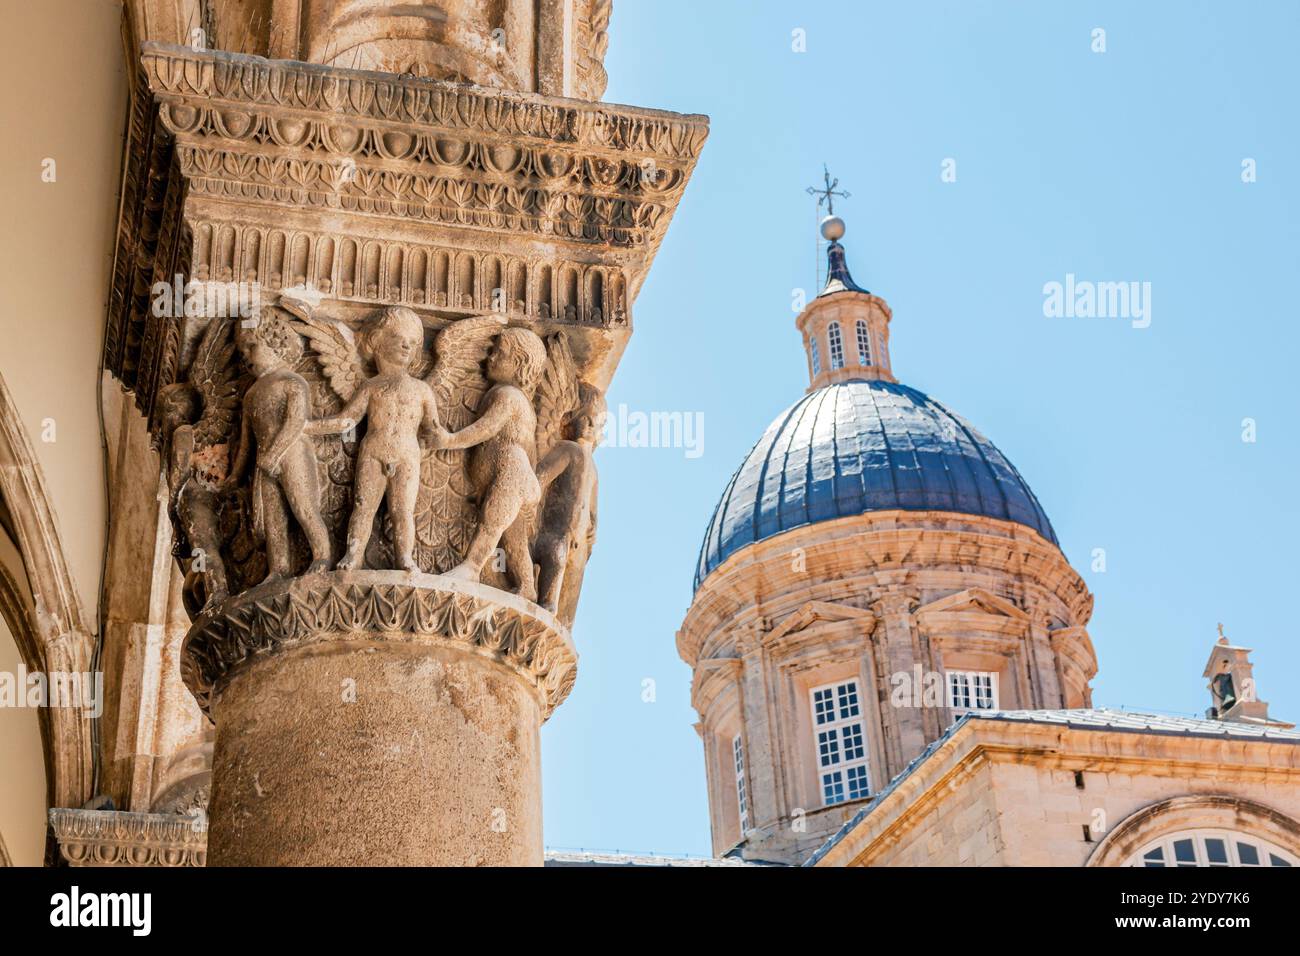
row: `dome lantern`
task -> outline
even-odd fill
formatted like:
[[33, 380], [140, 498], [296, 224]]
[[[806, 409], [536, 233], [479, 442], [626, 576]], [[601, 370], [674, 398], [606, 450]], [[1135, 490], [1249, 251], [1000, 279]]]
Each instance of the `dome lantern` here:
[[809, 392], [836, 382], [880, 380], [894, 382], [889, 355], [889, 325], [892, 313], [884, 299], [874, 295], [854, 280], [848, 268], [845, 248], [841, 241], [847, 229], [844, 219], [831, 213], [821, 221], [821, 236], [828, 241], [826, 283], [818, 294], [797, 317], [796, 324], [803, 338], [810, 380]]

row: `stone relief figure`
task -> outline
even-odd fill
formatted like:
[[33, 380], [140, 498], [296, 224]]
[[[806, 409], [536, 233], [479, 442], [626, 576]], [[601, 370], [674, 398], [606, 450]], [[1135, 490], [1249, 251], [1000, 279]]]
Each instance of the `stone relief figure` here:
[[328, 533], [320, 512], [320, 493], [316, 459], [306, 430], [311, 404], [308, 382], [292, 368], [303, 357], [303, 342], [279, 308], [262, 308], [252, 328], [240, 326], [235, 341], [257, 378], [244, 395], [238, 455], [222, 490], [232, 490], [248, 468], [250, 459], [256, 458], [252, 490], [254, 530], [265, 543], [268, 571], [266, 582], [292, 575], [289, 517], [290, 512], [308, 539], [312, 560], [306, 573], [322, 572], [330, 568], [330, 546]]
[[582, 546], [584, 559], [594, 543], [596, 523], [597, 477], [593, 452], [603, 430], [606, 413], [604, 397], [596, 388], [584, 382], [578, 388], [578, 405], [565, 419], [566, 434], [540, 461], [536, 472], [545, 496], [540, 512], [540, 527], [531, 551], [538, 568], [539, 604], [553, 612], [557, 612], [570, 552]]
[[176, 555], [188, 564], [185, 585], [185, 601], [192, 613], [226, 598], [230, 586], [222, 554], [219, 515], [221, 496], [219, 489], [228, 461], [228, 438], [238, 404], [237, 375], [233, 361], [234, 350], [228, 321], [212, 320], [200, 340], [186, 381], [166, 386], [159, 393], [160, 418], [163, 437], [163, 459], [170, 517], [176, 530]]
[[529, 601], [537, 598], [533, 564], [528, 541], [528, 522], [542, 492], [535, 471], [537, 417], [533, 407], [532, 393], [546, 365], [547, 351], [537, 334], [522, 328], [506, 328], [499, 333], [487, 359], [486, 373], [490, 386], [484, 396], [476, 421], [453, 433], [439, 425], [434, 428], [434, 447], [441, 449], [474, 449], [469, 462], [469, 472], [479, 504], [479, 522], [463, 561], [447, 574], [454, 578], [477, 582], [498, 543], [504, 548], [506, 568], [517, 593]]
[[[371, 567], [430, 572], [509, 589], [537, 601], [539, 564], [545, 604], [555, 610], [578, 583], [593, 527], [596, 475], [591, 459], [604, 411], [600, 391], [582, 383], [563, 331], [543, 339], [495, 314], [450, 320], [427, 348], [424, 320], [407, 307], [390, 307], [354, 323], [321, 315], [315, 298], [286, 291], [253, 324], [215, 323], [196, 347], [189, 380], [162, 394], [174, 521], [204, 560], [193, 567], [207, 575], [198, 605], [257, 583], [328, 570], [333, 547], [344, 553], [339, 571]], [[242, 353], [251, 377], [232, 360]]]
[[[348, 524], [346, 553], [337, 566], [341, 571], [361, 568], [380, 504], [387, 497], [397, 568], [413, 573], [421, 570], [414, 557], [416, 496], [418, 492], [422, 451], [419, 440], [421, 432], [430, 433], [438, 424], [435, 396], [431, 386], [409, 373], [423, 349], [423, 323], [410, 308], [390, 307], [371, 319], [354, 349], [341, 326], [306, 314], [304, 325], [322, 357], [322, 364], [333, 388], [347, 403], [337, 416], [313, 421], [306, 427], [310, 434], [332, 434], [353, 431], [364, 418], [369, 423], [355, 462], [353, 510]], [[363, 377], [362, 359], [372, 359], [378, 371], [373, 377]]]

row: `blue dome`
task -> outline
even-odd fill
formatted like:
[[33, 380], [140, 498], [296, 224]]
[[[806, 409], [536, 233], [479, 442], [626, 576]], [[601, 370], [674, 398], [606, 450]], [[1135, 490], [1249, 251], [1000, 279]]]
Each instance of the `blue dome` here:
[[1025, 481], [997, 448], [960, 416], [918, 390], [899, 384], [875, 380], [834, 383], [809, 393], [777, 417], [746, 457], [726, 488], [710, 522], [699, 557], [695, 586], [735, 552], [753, 543], [808, 524], [880, 510], [944, 511], [1009, 520], [1027, 526], [1055, 544], [1057, 540], [1048, 518]]

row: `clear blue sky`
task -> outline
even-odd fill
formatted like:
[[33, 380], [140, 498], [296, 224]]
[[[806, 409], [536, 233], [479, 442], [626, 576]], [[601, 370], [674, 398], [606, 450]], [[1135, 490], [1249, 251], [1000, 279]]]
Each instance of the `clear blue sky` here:
[[[1293, 608], [1300, 537], [1300, 394], [1295, 279], [1300, 253], [1299, 3], [800, 2], [616, 0], [611, 30], [608, 101], [709, 114], [712, 135], [634, 311], [635, 332], [608, 396], [612, 407], [704, 413], [704, 454], [688, 460], [681, 450], [601, 448], [600, 532], [574, 632], [581, 656], [577, 688], [543, 730], [547, 846], [709, 853], [703, 761], [689, 700], [689, 671], [674, 651], [701, 537], [724, 483], [771, 419], [806, 389], [804, 359], [790, 309], [791, 289], [814, 287], [815, 210], [803, 187], [819, 181], [824, 160], [853, 196], [836, 207], [849, 223], [845, 243], [855, 278], [891, 303], [894, 373], [964, 414], [1008, 455], [1038, 494], [1070, 559], [1097, 597], [1090, 630], [1099, 658], [1095, 704], [1190, 714], [1209, 704], [1201, 674], [1220, 620], [1235, 642], [1253, 647], [1259, 693], [1280, 717], [1300, 721], [1300, 661]], [[1151, 282], [1152, 325], [1141, 330], [1120, 319], [1045, 319], [1042, 285], [1066, 277]], [[957, 183], [940, 182], [940, 163], [957, 160]], [[1106, 53], [1090, 51], [1092, 28], [1106, 29]], [[1241, 162], [1256, 159], [1258, 182], [1242, 184]], [[1090, 571], [1093, 548], [1106, 549], [1107, 572]], [[807, 53], [791, 52], [792, 29], [806, 30]], [[1257, 421], [1257, 442], [1240, 440], [1245, 417]], [[644, 679], [655, 680], [656, 702], [642, 702]]]

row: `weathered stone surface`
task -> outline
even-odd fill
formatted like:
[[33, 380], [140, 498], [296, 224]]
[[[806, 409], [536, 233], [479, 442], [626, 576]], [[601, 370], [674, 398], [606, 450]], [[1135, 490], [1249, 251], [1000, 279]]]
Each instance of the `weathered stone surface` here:
[[211, 865], [542, 865], [540, 750], [541, 705], [536, 690], [509, 666], [459, 647], [423, 643], [395, 644], [340, 637], [267, 656], [239, 669], [226, 683], [213, 710], [218, 726], [209, 846]]
[[438, 576], [356, 571], [318, 574], [264, 584], [200, 614], [186, 642], [183, 672], [188, 686], [217, 724], [209, 839], [213, 865], [541, 865], [539, 727], [573, 685], [577, 660], [570, 639], [552, 615], [526, 600], [474, 583]]

